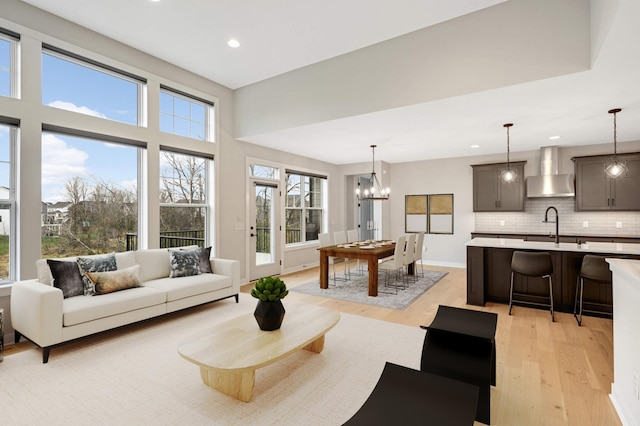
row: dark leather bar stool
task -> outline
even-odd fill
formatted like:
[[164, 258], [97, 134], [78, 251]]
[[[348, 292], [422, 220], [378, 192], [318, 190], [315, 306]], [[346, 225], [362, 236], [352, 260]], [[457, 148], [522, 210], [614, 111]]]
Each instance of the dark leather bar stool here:
[[592, 305], [596, 305], [609, 308], [609, 312], [591, 310], [583, 309], [583, 295], [585, 279], [600, 284], [605, 284], [611, 287], [612, 283], [612, 275], [604, 256], [590, 255], [585, 255], [583, 259], [580, 271], [577, 279], [576, 294], [574, 306], [574, 316], [579, 326], [581, 326], [583, 312], [603, 314], [613, 316], [613, 304], [608, 304], [594, 303], [586, 302]]
[[[551, 256], [548, 252], [536, 252], [514, 251], [512, 256], [511, 267], [510, 300], [509, 298], [509, 315], [511, 315], [513, 302], [524, 304], [549, 307], [553, 323], [554, 322], [553, 287], [551, 275], [553, 272], [553, 266]], [[547, 297], [523, 293], [514, 293], [514, 276], [516, 273], [528, 277], [533, 277], [548, 278], [549, 286], [549, 303], [542, 303], [525, 300], [515, 300], [513, 296], [524, 296], [530, 299], [543, 298]]]

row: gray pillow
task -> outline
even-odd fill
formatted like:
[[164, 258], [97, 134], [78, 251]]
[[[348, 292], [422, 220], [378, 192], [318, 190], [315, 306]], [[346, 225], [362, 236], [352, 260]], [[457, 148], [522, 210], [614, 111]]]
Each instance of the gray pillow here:
[[169, 250], [170, 256], [170, 266], [171, 266], [169, 278], [173, 278], [197, 275], [201, 274], [200, 266], [201, 249], [199, 248], [188, 250]]
[[47, 264], [49, 265], [53, 279], [53, 285], [56, 287], [61, 289], [63, 293], [63, 298], [66, 298], [84, 294], [84, 286], [81, 274], [77, 263], [72, 261], [59, 261], [51, 259], [47, 259]]
[[201, 273], [213, 273], [211, 266], [210, 258], [211, 250], [211, 246], [201, 250], [200, 256], [200, 260], [199, 264]]
[[77, 257], [77, 263], [81, 272], [84, 285], [84, 295], [95, 295], [95, 290], [94, 285], [91, 279], [87, 276], [86, 272], [105, 272], [117, 270], [117, 266], [115, 253], [109, 253], [111, 254], [87, 257]]

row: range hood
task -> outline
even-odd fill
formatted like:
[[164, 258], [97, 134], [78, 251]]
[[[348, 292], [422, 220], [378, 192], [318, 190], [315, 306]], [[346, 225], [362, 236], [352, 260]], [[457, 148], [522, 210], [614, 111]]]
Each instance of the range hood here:
[[575, 196], [575, 188], [574, 175], [570, 174], [559, 174], [558, 146], [552, 146], [550, 147], [542, 147], [540, 151], [540, 176], [531, 176], [526, 178], [526, 194], [527, 198], [560, 197], [571, 197]]

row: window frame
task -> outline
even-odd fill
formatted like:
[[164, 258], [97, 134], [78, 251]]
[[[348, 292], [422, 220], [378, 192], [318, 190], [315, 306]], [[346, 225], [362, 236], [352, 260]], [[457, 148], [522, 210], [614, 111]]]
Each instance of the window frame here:
[[[202, 98], [171, 87], [163, 84], [161, 84], [158, 99], [159, 127], [160, 132], [177, 136], [184, 137], [198, 141], [209, 142], [215, 142], [213, 122], [215, 122], [214, 115], [215, 103], [211, 101]], [[174, 98], [178, 98], [187, 101], [190, 105], [194, 104], [202, 106], [204, 109], [204, 139], [199, 139], [190, 135], [188, 136], [169, 131], [162, 130], [162, 117], [164, 113], [161, 106], [162, 104], [161, 97], [164, 94], [168, 95]], [[176, 118], [175, 108], [170, 116], [174, 119]], [[190, 128], [191, 130], [191, 123], [196, 122], [189, 117]], [[175, 123], [173, 127], [175, 128]]]
[[[146, 110], [145, 99], [147, 79], [107, 64], [85, 57], [43, 42], [42, 46], [41, 55], [48, 55], [90, 70], [105, 74], [112, 77], [127, 81], [136, 85], [136, 103], [137, 107], [136, 116], [136, 123], [132, 124], [125, 121], [116, 120], [111, 118], [104, 118], [104, 119], [118, 123], [140, 127], [146, 127], [146, 121], [145, 112]], [[41, 90], [41, 99], [42, 105], [47, 106], [43, 103], [42, 96], [44, 90]], [[45, 77], [41, 76], [41, 81]]]
[[[286, 219], [287, 215], [287, 211], [292, 210], [300, 211], [300, 241], [297, 242], [287, 243], [285, 237], [285, 246], [286, 248], [315, 243], [317, 243], [319, 239], [307, 240], [306, 223], [307, 212], [320, 212], [320, 229], [318, 229], [318, 234], [323, 232], [327, 225], [327, 207], [328, 177], [321, 175], [312, 173], [286, 169], [284, 175], [285, 188], [284, 207], [284, 220], [285, 236], [286, 238], [287, 226]], [[292, 207], [288, 206], [289, 197], [288, 190], [289, 175], [300, 176], [300, 207]], [[307, 198], [312, 192], [306, 191], [311, 179], [317, 179], [321, 182], [320, 202], [320, 206], [314, 207], [308, 206], [308, 202]]]
[[18, 69], [19, 65], [19, 49], [20, 35], [0, 27], [0, 39], [8, 42], [9, 44], [9, 98], [20, 98], [20, 87], [18, 78], [20, 74]]
[[17, 147], [20, 133], [19, 120], [13, 120], [6, 117], [0, 117], [0, 125], [9, 127], [9, 198], [6, 200], [0, 200], [0, 204], [9, 204], [9, 218], [10, 222], [9, 233], [9, 276], [5, 279], [0, 279], [0, 286], [9, 285], [17, 280], [17, 256], [18, 250], [17, 246], [18, 242], [17, 234], [18, 228], [17, 219], [18, 221], [16, 197], [16, 173]]
[[[216, 185], [212, 182], [215, 176], [214, 171], [214, 156], [199, 152], [184, 150], [162, 145], [160, 145], [160, 158], [165, 151], [173, 154], [190, 156], [199, 158], [205, 161], [204, 168], [204, 180], [205, 184], [202, 193], [205, 198], [203, 203], [171, 203], [159, 202], [158, 213], [160, 216], [160, 209], [165, 208], [204, 208], [204, 224], [205, 228], [203, 231], [204, 239], [202, 248], [212, 246], [212, 254], [217, 253], [213, 243], [214, 239], [212, 229], [214, 222], [213, 216], [215, 212], [213, 207], [214, 195], [211, 191]], [[159, 194], [163, 191], [161, 183], [162, 177], [162, 168], [159, 164]], [[158, 233], [162, 232], [159, 228]], [[159, 233], [158, 238], [162, 237]], [[162, 247], [162, 243], [158, 246]]]

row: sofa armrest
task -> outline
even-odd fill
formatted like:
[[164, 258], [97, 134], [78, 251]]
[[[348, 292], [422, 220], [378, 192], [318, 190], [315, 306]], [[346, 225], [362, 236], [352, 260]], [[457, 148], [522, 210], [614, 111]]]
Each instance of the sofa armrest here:
[[63, 310], [63, 292], [58, 288], [41, 283], [35, 279], [16, 282], [12, 285], [10, 303], [12, 328], [41, 347], [47, 347], [62, 342]]
[[232, 278], [232, 286], [235, 294], [239, 294], [240, 290], [240, 262], [236, 260], [225, 259], [215, 258], [210, 259], [210, 260], [214, 273], [217, 274], [228, 276]]

